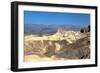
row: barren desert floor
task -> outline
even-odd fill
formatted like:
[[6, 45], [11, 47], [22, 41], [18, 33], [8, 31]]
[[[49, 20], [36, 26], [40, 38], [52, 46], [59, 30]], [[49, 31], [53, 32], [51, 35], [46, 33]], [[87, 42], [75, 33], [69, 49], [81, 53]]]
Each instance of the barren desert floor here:
[[89, 59], [90, 57], [90, 32], [82, 33], [79, 31], [58, 31], [58, 32], [52, 35], [44, 35], [40, 36], [34, 35], [26, 35], [24, 38], [24, 60], [25, 62], [40, 61], [44, 61], [59, 60], [75, 59]]

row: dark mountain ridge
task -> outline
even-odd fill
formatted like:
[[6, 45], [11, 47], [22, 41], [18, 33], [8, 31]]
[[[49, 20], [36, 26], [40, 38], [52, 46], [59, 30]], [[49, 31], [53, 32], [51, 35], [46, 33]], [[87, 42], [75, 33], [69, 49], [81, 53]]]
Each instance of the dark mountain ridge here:
[[26, 35], [35, 34], [33, 35], [43, 34], [41, 35], [48, 34], [55, 33], [59, 30], [57, 29], [62, 29], [66, 31], [71, 31], [69, 30], [74, 31], [80, 31], [81, 28], [84, 28], [82, 26], [80, 27], [73, 25], [68, 25], [64, 24], [60, 25], [56, 24], [54, 26], [49, 24], [48, 25], [42, 24], [25, 24], [24, 27], [24, 32]]

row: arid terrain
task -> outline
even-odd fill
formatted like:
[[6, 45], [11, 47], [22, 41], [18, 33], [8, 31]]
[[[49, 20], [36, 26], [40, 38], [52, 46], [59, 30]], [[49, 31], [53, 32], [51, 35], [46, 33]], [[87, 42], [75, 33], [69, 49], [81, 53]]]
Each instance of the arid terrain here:
[[89, 59], [90, 57], [90, 33], [91, 32], [82, 30], [80, 31], [69, 31], [59, 30], [55, 33], [46, 35], [25, 35], [24, 40], [24, 60], [25, 62], [38, 61], [43, 61], [58, 60], [76, 59]]

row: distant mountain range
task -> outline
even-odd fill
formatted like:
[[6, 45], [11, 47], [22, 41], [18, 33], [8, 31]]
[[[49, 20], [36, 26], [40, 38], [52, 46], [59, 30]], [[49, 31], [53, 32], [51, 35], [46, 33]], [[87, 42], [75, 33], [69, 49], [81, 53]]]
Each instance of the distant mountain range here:
[[57, 25], [52, 25], [38, 24], [25, 24], [24, 27], [24, 32], [26, 35], [35, 34], [42, 34], [43, 35], [44, 34], [55, 33], [59, 30], [57, 29], [62, 29], [66, 31], [70, 31], [68, 30], [75, 31], [81, 31], [79, 30], [83, 27], [78, 27], [74, 25], [68, 25], [64, 24], [60, 25], [55, 24]]

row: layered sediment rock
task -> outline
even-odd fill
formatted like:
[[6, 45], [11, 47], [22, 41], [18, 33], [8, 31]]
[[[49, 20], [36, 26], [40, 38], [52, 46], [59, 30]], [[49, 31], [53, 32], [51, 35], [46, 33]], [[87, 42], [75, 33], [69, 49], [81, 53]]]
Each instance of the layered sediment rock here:
[[24, 49], [25, 55], [37, 55], [41, 57], [42, 60], [42, 57], [46, 57], [53, 58], [51, 57], [59, 59], [61, 58], [66, 59], [89, 59], [90, 57], [90, 32], [80, 33], [82, 32], [75, 31], [77, 32], [73, 31], [59, 31], [53, 35], [47, 36], [40, 36], [42, 37], [36, 36], [26, 36], [25, 38], [25, 42], [24, 46], [25, 50]]

